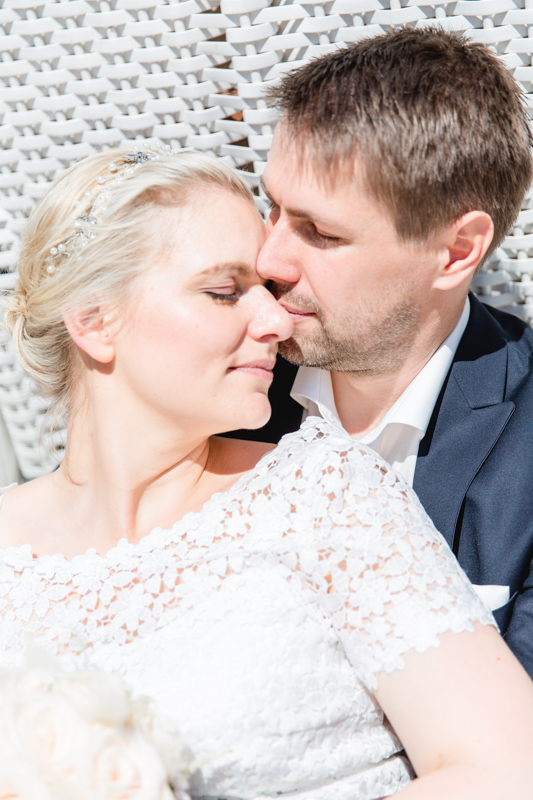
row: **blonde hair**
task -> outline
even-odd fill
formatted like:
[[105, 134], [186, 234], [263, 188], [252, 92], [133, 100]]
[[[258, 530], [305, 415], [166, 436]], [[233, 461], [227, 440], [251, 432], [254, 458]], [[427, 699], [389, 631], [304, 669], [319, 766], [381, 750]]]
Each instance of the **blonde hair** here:
[[[62, 269], [49, 273], [51, 261], [50, 250], [74, 235], [81, 210], [91, 204], [102, 189], [98, 177], [109, 175], [109, 165], [114, 162], [122, 169], [122, 159], [133, 149], [120, 148], [92, 155], [76, 164], [54, 182], [33, 211], [24, 233], [18, 264], [18, 284], [6, 304], [4, 323], [12, 338], [17, 357], [39, 392], [51, 400], [50, 412], [57, 422], [67, 418], [71, 405], [75, 378], [73, 345], [62, 318], [69, 309], [78, 308], [90, 310], [99, 307], [113, 309], [124, 305], [131, 297], [136, 278], [145, 265], [147, 244], [151, 237], [150, 213], [161, 206], [184, 206], [198, 188], [218, 187], [238, 195], [253, 204], [253, 195], [242, 177], [234, 170], [215, 158], [191, 151], [169, 153], [140, 165], [110, 190], [103, 218], [94, 225], [94, 236], [85, 247], [65, 258]], [[137, 142], [133, 150], [140, 150]]]

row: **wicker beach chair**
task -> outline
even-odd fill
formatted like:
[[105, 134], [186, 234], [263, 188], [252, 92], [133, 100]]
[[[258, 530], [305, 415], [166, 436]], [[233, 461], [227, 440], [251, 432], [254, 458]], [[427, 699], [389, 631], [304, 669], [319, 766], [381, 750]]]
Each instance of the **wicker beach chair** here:
[[[285, 71], [348, 43], [405, 24], [422, 25], [436, 21], [445, 27], [468, 32], [471, 37], [492, 47], [504, 60], [526, 92], [529, 108], [533, 107], [533, 0], [340, 0], [289, 2], [282, 0], [160, 0], [3, 0], [0, 10], [0, 266], [0, 290], [7, 291], [13, 285], [18, 240], [29, 212], [56, 174], [77, 160], [101, 148], [153, 137], [175, 146], [187, 146], [216, 154], [241, 169], [254, 190], [260, 210], [267, 206], [258, 186], [271, 141], [275, 117], [264, 101], [264, 89]], [[0, 484], [37, 476], [54, 468], [57, 462], [41, 442], [40, 429], [46, 403], [36, 395], [17, 363], [5, 334], [0, 334]], [[533, 322], [533, 201], [529, 196], [515, 228], [475, 282], [475, 289], [486, 301]]]

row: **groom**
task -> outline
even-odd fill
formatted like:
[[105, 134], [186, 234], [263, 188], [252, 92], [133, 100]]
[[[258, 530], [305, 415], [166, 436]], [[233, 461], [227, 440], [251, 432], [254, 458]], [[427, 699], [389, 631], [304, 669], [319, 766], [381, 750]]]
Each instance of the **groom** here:
[[533, 676], [533, 376], [529, 370], [533, 354], [533, 331], [516, 317], [483, 306], [468, 290], [473, 276], [503, 238], [516, 217], [533, 174], [530, 135], [518, 88], [506, 70], [486, 48], [436, 28], [404, 29], [361, 42], [318, 59], [288, 75], [271, 94], [282, 113], [263, 180], [272, 208], [268, 223], [269, 237], [259, 257], [258, 272], [271, 281], [280, 303], [290, 312], [296, 325], [293, 337], [281, 346], [283, 356], [272, 394], [274, 413], [264, 437], [272, 440], [298, 426], [304, 413], [338, 418], [347, 431], [380, 453], [410, 483], [482, 597], [490, 604], [509, 645]]

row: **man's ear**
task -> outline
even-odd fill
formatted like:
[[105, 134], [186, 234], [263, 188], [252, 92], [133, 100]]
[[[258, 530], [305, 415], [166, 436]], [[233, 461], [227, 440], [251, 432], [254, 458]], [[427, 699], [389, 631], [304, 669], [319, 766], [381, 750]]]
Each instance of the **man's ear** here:
[[471, 211], [462, 216], [446, 229], [443, 234], [443, 255], [438, 276], [433, 287], [440, 289], [453, 289], [466, 281], [470, 283], [479, 264], [484, 257], [493, 239], [494, 227], [491, 217], [487, 213], [480, 211]]
[[89, 309], [74, 309], [63, 315], [63, 321], [72, 339], [79, 349], [93, 361], [102, 364], [109, 364], [114, 360], [115, 354], [114, 340], [111, 334], [109, 321], [99, 307]]

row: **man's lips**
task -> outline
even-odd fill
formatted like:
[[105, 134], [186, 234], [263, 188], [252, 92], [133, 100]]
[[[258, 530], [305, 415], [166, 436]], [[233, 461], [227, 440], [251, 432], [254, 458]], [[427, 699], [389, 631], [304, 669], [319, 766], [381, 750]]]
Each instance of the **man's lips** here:
[[264, 359], [262, 360], [253, 361], [238, 365], [230, 368], [230, 371], [253, 375], [255, 377], [266, 380], [273, 380], [273, 370], [275, 363], [275, 359]]

